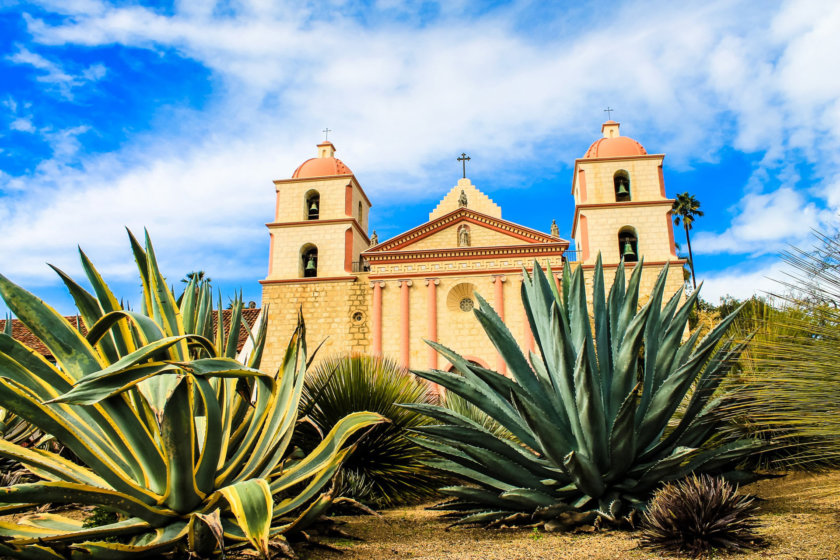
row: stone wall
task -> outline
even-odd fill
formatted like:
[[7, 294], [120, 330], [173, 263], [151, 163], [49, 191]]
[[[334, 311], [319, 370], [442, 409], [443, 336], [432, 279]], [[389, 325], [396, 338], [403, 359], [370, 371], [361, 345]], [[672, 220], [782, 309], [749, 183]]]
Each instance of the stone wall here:
[[369, 299], [370, 289], [365, 278], [361, 276], [353, 279], [329, 282], [265, 283], [263, 287], [263, 306], [269, 305], [269, 318], [265, 356], [262, 364], [265, 371], [273, 372], [279, 367], [287, 345], [296, 325], [298, 309], [302, 309], [307, 331], [307, 344], [310, 352], [326, 339], [318, 355], [322, 357], [333, 353], [346, 352], [368, 352], [370, 348], [370, 310]]

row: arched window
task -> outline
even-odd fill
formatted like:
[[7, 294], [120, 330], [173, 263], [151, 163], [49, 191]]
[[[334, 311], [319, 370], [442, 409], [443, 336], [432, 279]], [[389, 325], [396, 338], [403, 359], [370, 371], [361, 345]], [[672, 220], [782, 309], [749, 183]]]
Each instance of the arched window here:
[[629, 173], [624, 170], [619, 170], [614, 175], [614, 182], [615, 198], [617, 202], [630, 201], [631, 199], [630, 180]]
[[618, 240], [619, 256], [624, 258], [625, 262], [638, 262], [638, 238], [635, 229], [629, 226], [626, 226], [619, 231]]
[[300, 257], [300, 275], [305, 278], [317, 277], [318, 257], [318, 248], [311, 244], [307, 244], [301, 248]]
[[359, 202], [358, 205], [358, 221], [361, 226], [363, 219], [363, 207], [361, 202]]
[[307, 193], [305, 197], [305, 203], [304, 214], [307, 220], [315, 220], [319, 219], [320, 209], [320, 196], [318, 191], [312, 190]]

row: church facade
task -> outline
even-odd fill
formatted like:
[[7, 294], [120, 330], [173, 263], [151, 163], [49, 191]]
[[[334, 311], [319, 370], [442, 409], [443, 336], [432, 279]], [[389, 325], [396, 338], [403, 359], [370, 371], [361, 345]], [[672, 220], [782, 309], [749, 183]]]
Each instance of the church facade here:
[[571, 189], [575, 204], [571, 235], [575, 242], [575, 259], [567, 252], [571, 242], [561, 238], [555, 223], [547, 233], [502, 219], [502, 209], [466, 178], [459, 180], [431, 212], [427, 222], [383, 242], [368, 234], [371, 203], [352, 171], [335, 156], [335, 146], [328, 140], [318, 145], [318, 156], [302, 163], [289, 179], [276, 180], [275, 220], [267, 225], [270, 236], [269, 271], [263, 283], [263, 308], [268, 308], [268, 339], [262, 364], [268, 372], [277, 369], [295, 325], [298, 308], [302, 307], [307, 327], [307, 341], [311, 349], [326, 338], [320, 356], [342, 352], [368, 353], [395, 357], [401, 365], [414, 369], [447, 369], [450, 365], [422, 340], [435, 340], [475, 362], [504, 373], [507, 369], [472, 313], [476, 291], [493, 306], [524, 350], [535, 348], [520, 296], [523, 266], [530, 271], [535, 260], [544, 268], [549, 264], [559, 284], [564, 266], [582, 266], [590, 283], [596, 256], [601, 253], [608, 286], [623, 256], [628, 269], [644, 255], [643, 293], [648, 293], [662, 268], [670, 263], [666, 288], [673, 294], [683, 285], [682, 261], [676, 257], [671, 214], [673, 200], [667, 197], [664, 183], [662, 154], [648, 154], [639, 142], [619, 134], [619, 123], [608, 121], [602, 125], [602, 134], [575, 163]]

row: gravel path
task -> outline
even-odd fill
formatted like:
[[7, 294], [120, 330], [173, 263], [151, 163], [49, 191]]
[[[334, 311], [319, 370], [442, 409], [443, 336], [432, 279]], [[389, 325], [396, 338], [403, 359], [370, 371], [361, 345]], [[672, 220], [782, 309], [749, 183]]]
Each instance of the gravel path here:
[[[446, 523], [437, 512], [427, 511], [422, 506], [387, 511], [382, 518], [364, 517], [340, 518], [348, 523], [343, 529], [365, 541], [333, 540], [327, 542], [342, 550], [342, 554], [321, 550], [302, 550], [301, 557], [310, 560], [450, 560], [597, 560], [670, 558], [639, 549], [634, 533], [613, 531], [590, 534], [565, 534], [535, 533], [531, 530], [493, 531], [471, 528], [446, 529]], [[794, 474], [778, 479], [763, 481], [744, 487], [744, 491], [755, 494], [767, 501], [761, 503], [760, 533], [769, 543], [768, 548], [745, 554], [715, 555], [716, 559], [750, 560], [755, 559], [794, 560], [840, 560], [840, 472], [818, 475]]]

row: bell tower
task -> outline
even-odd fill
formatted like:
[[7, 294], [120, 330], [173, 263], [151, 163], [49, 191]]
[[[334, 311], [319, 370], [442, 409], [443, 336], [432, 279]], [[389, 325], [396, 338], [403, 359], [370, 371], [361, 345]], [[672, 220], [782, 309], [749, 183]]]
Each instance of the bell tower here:
[[673, 200], [666, 196], [663, 172], [664, 154], [648, 154], [642, 145], [634, 139], [620, 135], [618, 122], [609, 120], [602, 125], [602, 136], [590, 146], [583, 158], [575, 160], [572, 191], [575, 201], [575, 209], [572, 233], [577, 251], [577, 260], [586, 265], [594, 263], [600, 251], [604, 265], [619, 263], [622, 257], [628, 262], [634, 262], [643, 257], [647, 263], [663, 263], [676, 260], [671, 211]]
[[298, 279], [302, 280], [346, 277], [359, 270], [360, 253], [368, 248], [370, 243], [367, 232], [370, 202], [350, 169], [334, 155], [336, 150], [331, 141], [325, 141], [317, 145], [317, 157], [305, 161], [294, 172], [291, 178], [274, 181], [276, 192], [275, 220], [267, 226], [270, 233], [269, 267], [267, 281]]

